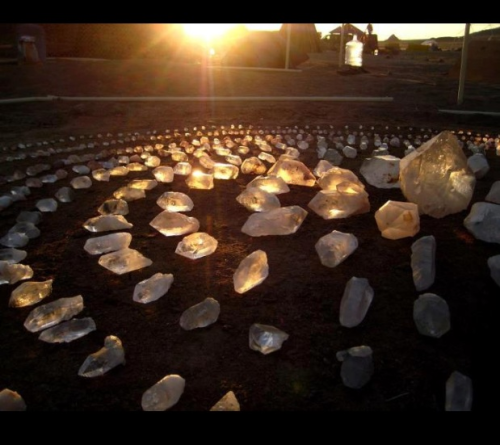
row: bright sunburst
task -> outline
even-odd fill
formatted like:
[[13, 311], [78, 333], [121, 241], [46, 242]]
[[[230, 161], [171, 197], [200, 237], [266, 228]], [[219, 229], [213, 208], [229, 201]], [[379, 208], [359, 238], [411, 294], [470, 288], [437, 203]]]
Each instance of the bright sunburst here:
[[220, 37], [226, 32], [232, 28], [236, 26], [236, 24], [183, 24], [184, 31], [189, 37], [203, 39], [207, 41]]

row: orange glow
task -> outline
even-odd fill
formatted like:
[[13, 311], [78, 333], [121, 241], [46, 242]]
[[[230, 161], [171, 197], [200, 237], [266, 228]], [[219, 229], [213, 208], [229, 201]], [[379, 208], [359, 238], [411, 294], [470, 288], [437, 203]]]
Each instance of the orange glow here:
[[236, 26], [236, 24], [183, 24], [184, 31], [188, 37], [197, 39], [201, 39], [208, 43], [214, 39], [222, 37], [227, 31]]

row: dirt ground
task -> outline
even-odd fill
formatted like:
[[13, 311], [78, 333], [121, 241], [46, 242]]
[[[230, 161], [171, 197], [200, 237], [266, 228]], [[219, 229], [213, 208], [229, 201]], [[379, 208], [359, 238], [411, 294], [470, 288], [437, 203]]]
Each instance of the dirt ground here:
[[[233, 390], [243, 411], [383, 411], [444, 412], [446, 380], [455, 369], [472, 378], [474, 393], [472, 410], [486, 412], [494, 401], [492, 387], [496, 374], [491, 362], [498, 315], [498, 288], [490, 276], [486, 260], [500, 251], [497, 245], [476, 240], [462, 225], [468, 210], [440, 219], [422, 216], [420, 232], [414, 237], [394, 241], [381, 237], [373, 213], [388, 200], [406, 201], [400, 189], [379, 189], [367, 184], [358, 169], [374, 148], [372, 144], [355, 159], [344, 159], [340, 167], [352, 169], [366, 186], [371, 206], [371, 212], [339, 220], [323, 220], [306, 206], [319, 189], [290, 185], [291, 192], [278, 196], [282, 206], [298, 205], [310, 212], [297, 232], [291, 235], [251, 238], [240, 231], [250, 213], [234, 199], [254, 176], [241, 174], [233, 181], [217, 180], [214, 190], [189, 190], [182, 176], [146, 192], [146, 198], [129, 202], [132, 246], [153, 261], [152, 266], [120, 276], [105, 269], [82, 248], [92, 234], [82, 227], [86, 220], [97, 215], [97, 209], [118, 188], [137, 178], [153, 178], [151, 172], [133, 172], [76, 192], [73, 203], [60, 203], [57, 212], [43, 214], [39, 237], [28, 242], [25, 263], [33, 268], [35, 281], [53, 279], [53, 293], [42, 302], [82, 294], [86, 308], [77, 317], [93, 317], [97, 330], [68, 344], [47, 344], [22, 326], [33, 307], [9, 308], [8, 301], [16, 285], [0, 285], [0, 390], [8, 387], [23, 396], [29, 411], [140, 411], [142, 393], [167, 374], [180, 374], [186, 381], [185, 392], [171, 411], [207, 411], [227, 392]], [[213, 68], [154, 60], [92, 61], [51, 59], [40, 65], [0, 64], [0, 99], [54, 96], [79, 98], [90, 97], [197, 96], [366, 97], [366, 101], [317, 101], [147, 102], [63, 100], [20, 103], [0, 103], [0, 177], [39, 163], [50, 163], [54, 172], [68, 153], [8, 162], [5, 157], [50, 147], [61, 148], [93, 143], [94, 147], [70, 154], [92, 153], [159, 142], [155, 136], [185, 132], [206, 126], [203, 132], [229, 130], [231, 125], [279, 134], [296, 127], [317, 136], [317, 130], [403, 135], [432, 135], [442, 130], [463, 131], [463, 137], [484, 136], [499, 137], [499, 117], [488, 115], [463, 115], [444, 113], [439, 110], [500, 111], [500, 84], [466, 83], [464, 104], [456, 106], [458, 81], [447, 75], [459, 55], [445, 53], [365, 57], [365, 74], [339, 75], [335, 53], [313, 54], [297, 73]], [[413, 303], [420, 293], [415, 290], [410, 267], [411, 243], [425, 234], [437, 237], [436, 280], [428, 291], [444, 297], [450, 308], [451, 330], [438, 340], [419, 335], [412, 318]], [[172, 190], [187, 193], [195, 204], [189, 215], [198, 218], [201, 229], [218, 239], [218, 248], [212, 255], [193, 261], [173, 253], [180, 237], [164, 237], [148, 224], [162, 210], [155, 202], [162, 193]], [[339, 308], [345, 284], [353, 276], [367, 278], [376, 295], [363, 323], [348, 329], [339, 324]], [[360, 391], [343, 386], [336, 352], [361, 344], [373, 348], [374, 376]], [[125, 349], [126, 363], [99, 378], [85, 379], [76, 374], [87, 356], [101, 348], [107, 335], [118, 335]], [[355, 253], [337, 268], [322, 267], [314, 247], [318, 238], [334, 230], [355, 234], [360, 244]], [[232, 276], [241, 259], [259, 248], [268, 254], [270, 275], [263, 283], [241, 296], [234, 291]], [[21, 210], [33, 210], [37, 200], [51, 196], [77, 175], [67, 165], [68, 178], [31, 190], [31, 195], [0, 212], [0, 235], [7, 233]], [[186, 332], [178, 325], [182, 311], [208, 297], [218, 300], [222, 309], [218, 321], [206, 328]], [[280, 350], [266, 356], [248, 348], [248, 331], [253, 322], [272, 325], [290, 334]], [[134, 285], [158, 272], [174, 274], [174, 283], [167, 295], [145, 306], [132, 300]], [[471, 204], [484, 199], [493, 182], [500, 179], [500, 161], [493, 149], [486, 152], [491, 170], [477, 183]], [[312, 170], [318, 162], [314, 142], [300, 157]], [[24, 185], [24, 180], [0, 184], [0, 195], [15, 185]], [[402, 157], [404, 148], [391, 148], [391, 154]], [[173, 165], [171, 158], [163, 158], [164, 165]], [[390, 97], [392, 102], [375, 100]]]

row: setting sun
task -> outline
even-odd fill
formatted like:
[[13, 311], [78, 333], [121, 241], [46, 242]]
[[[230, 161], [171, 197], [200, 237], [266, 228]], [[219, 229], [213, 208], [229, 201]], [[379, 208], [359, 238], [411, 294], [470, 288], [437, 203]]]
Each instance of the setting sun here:
[[199, 38], [208, 41], [221, 36], [226, 32], [232, 28], [236, 26], [236, 24], [183, 24], [184, 31], [187, 36], [194, 38]]

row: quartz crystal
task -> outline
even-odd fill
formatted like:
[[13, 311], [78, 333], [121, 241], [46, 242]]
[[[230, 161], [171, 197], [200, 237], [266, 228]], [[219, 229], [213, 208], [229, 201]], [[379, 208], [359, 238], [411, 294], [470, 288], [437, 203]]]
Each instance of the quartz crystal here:
[[184, 391], [185, 385], [185, 380], [181, 376], [174, 374], [166, 376], [159, 381], [143, 393], [141, 404], [143, 411], [164, 411], [172, 407], [178, 402]]
[[52, 284], [53, 280], [49, 280], [40, 282], [32, 281], [21, 283], [16, 289], [12, 291], [9, 301], [9, 307], [20, 307], [31, 306], [39, 302], [52, 293]]
[[119, 275], [140, 269], [151, 265], [152, 261], [144, 256], [136, 250], [128, 248], [124, 248], [101, 256], [98, 261], [99, 264], [105, 268]]
[[273, 326], [256, 323], [249, 328], [249, 345], [250, 349], [260, 352], [265, 355], [279, 350], [282, 346], [283, 342], [289, 338], [288, 334]]
[[190, 259], [198, 259], [210, 255], [217, 249], [218, 241], [206, 232], [196, 232], [184, 237], [178, 244], [176, 248], [175, 253]]
[[166, 294], [169, 290], [174, 280], [173, 274], [164, 274], [159, 272], [147, 279], [140, 282], [134, 287], [133, 300], [140, 303], [146, 304], [157, 300]]
[[89, 355], [81, 366], [78, 372], [78, 376], [90, 378], [101, 376], [117, 366], [121, 364], [125, 365], [125, 353], [120, 339], [116, 336], [110, 335], [105, 338], [104, 343], [104, 347], [96, 352]]
[[206, 327], [216, 322], [220, 313], [220, 306], [217, 300], [210, 297], [208, 297], [200, 303], [194, 305], [184, 311], [180, 318], [180, 326], [185, 330], [191, 330]]
[[150, 226], [157, 230], [165, 236], [174, 236], [185, 235], [185, 234], [198, 231], [200, 224], [196, 218], [187, 216], [181, 213], [171, 212], [165, 210], [159, 214], [150, 222]]
[[389, 200], [375, 212], [375, 217], [377, 225], [381, 233], [382, 237], [395, 240], [416, 235], [420, 229], [420, 219], [417, 205], [410, 202], [393, 201]]
[[243, 259], [240, 263], [233, 276], [233, 280], [234, 288], [237, 293], [242, 294], [262, 283], [268, 276], [269, 270], [267, 255], [263, 250], [256, 250]]
[[246, 234], [254, 237], [274, 235], [286, 235], [295, 233], [299, 228], [306, 217], [308, 212], [299, 206], [290, 206], [286, 207], [282, 207], [266, 212], [257, 213], [251, 214], [242, 227], [241, 231]]
[[315, 244], [315, 248], [322, 265], [333, 268], [337, 266], [347, 259], [358, 247], [358, 240], [353, 234], [340, 232], [335, 230], [330, 233], [321, 237]]
[[83, 297], [80, 295], [66, 298], [60, 298], [56, 300], [37, 307], [30, 312], [24, 323], [24, 327], [31, 332], [37, 332], [59, 324], [59, 323], [70, 319], [79, 313], [84, 309]]

